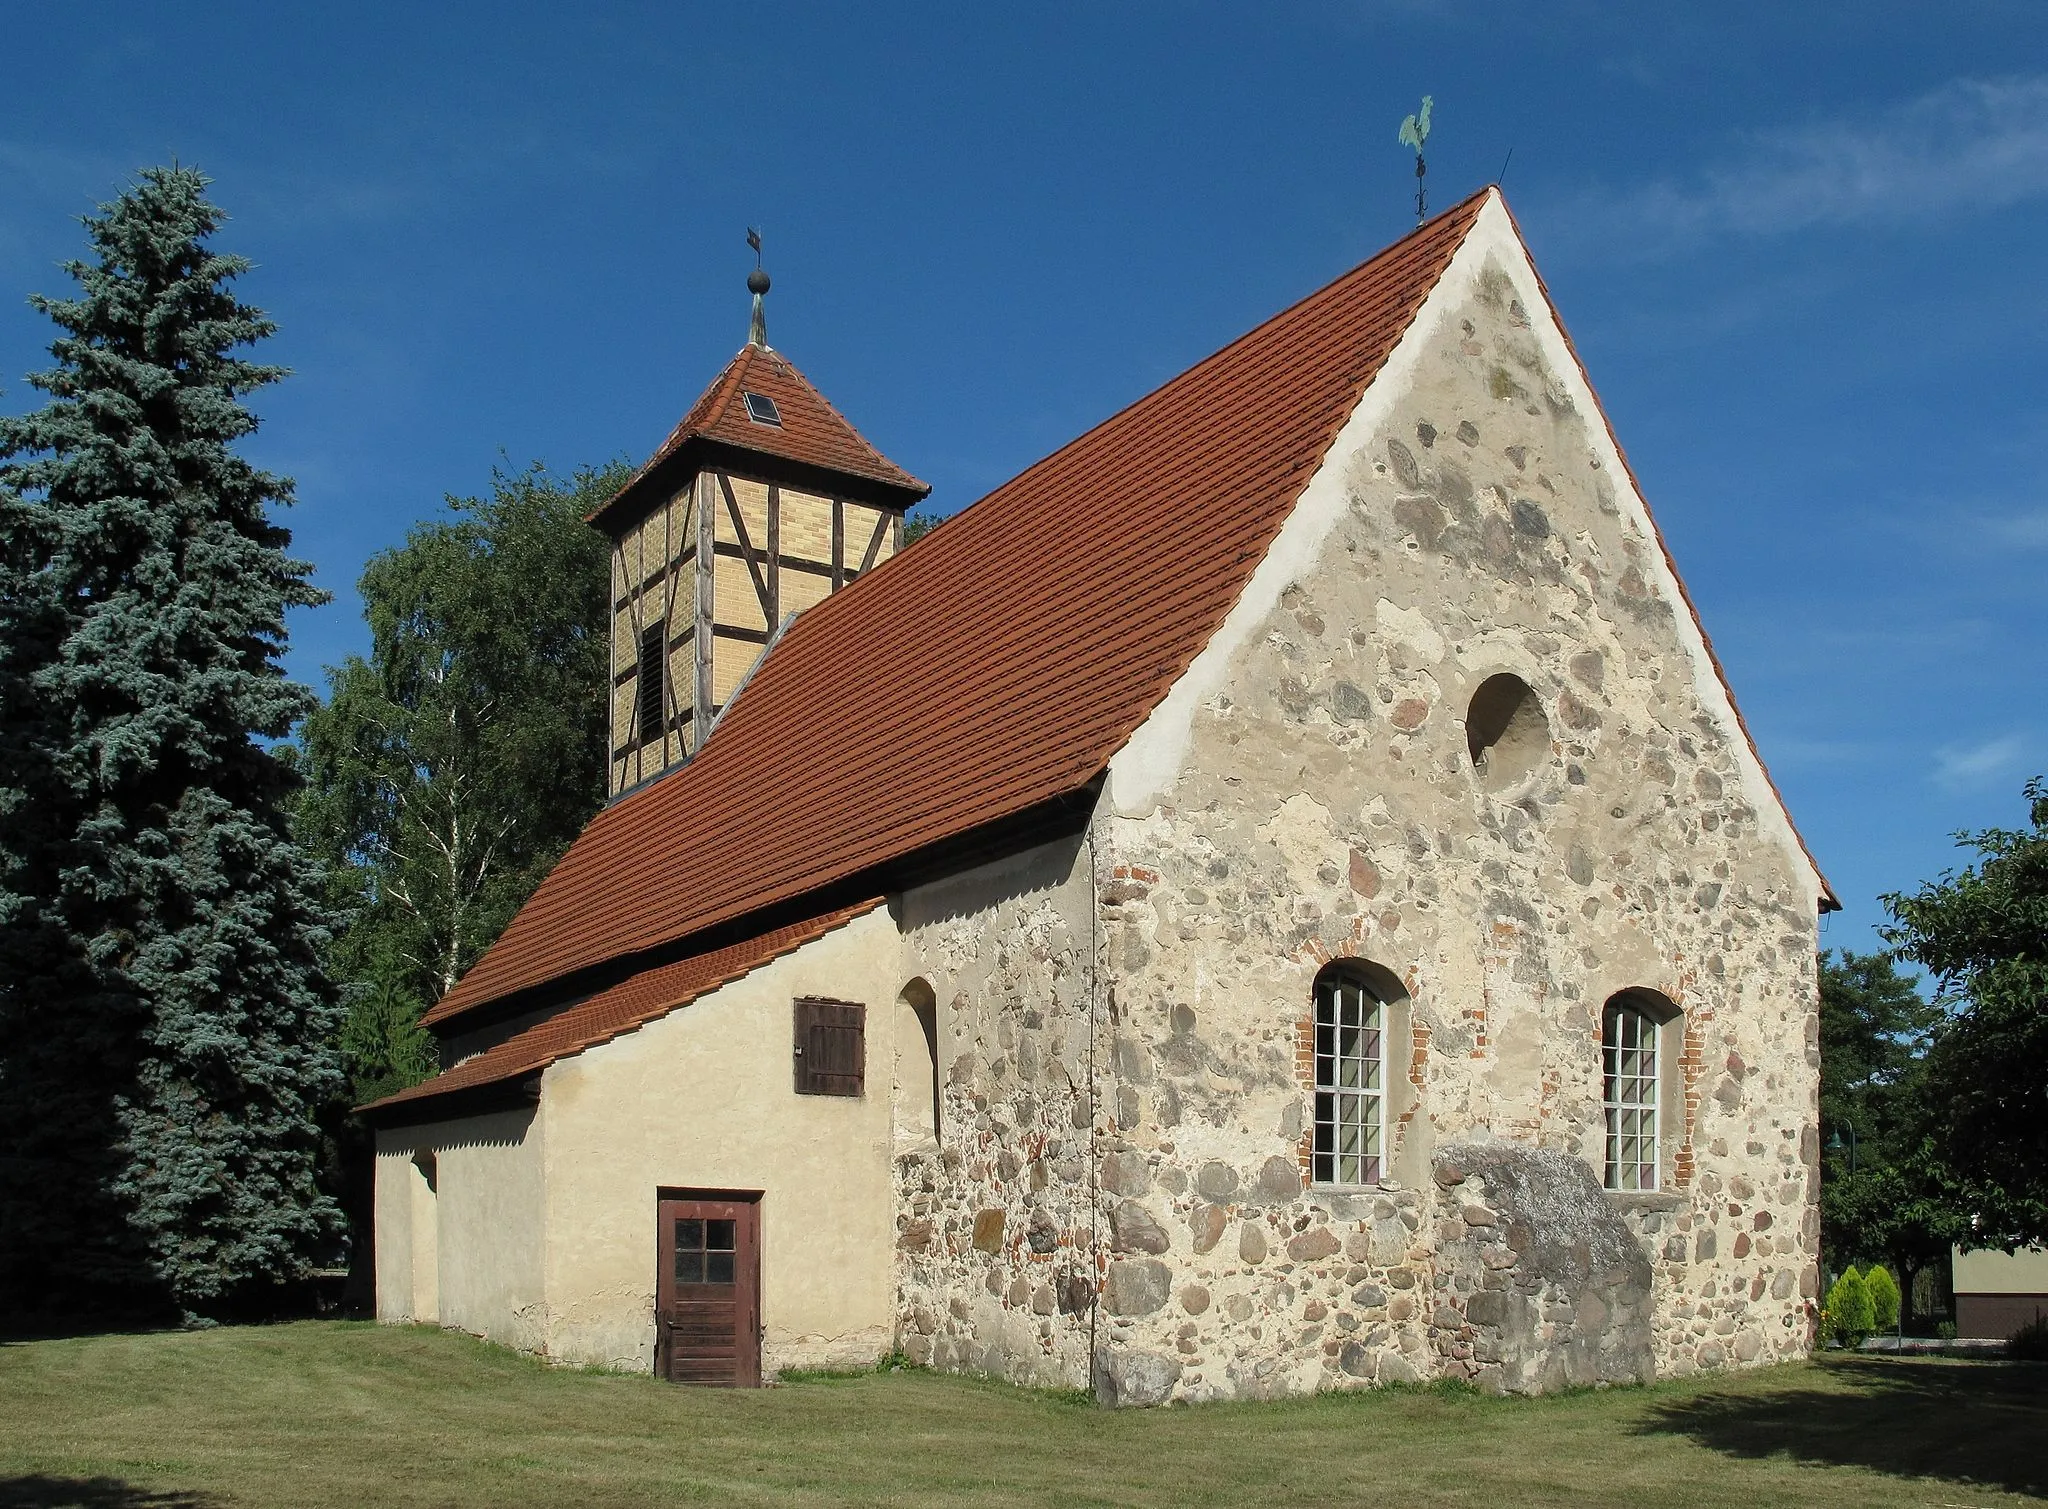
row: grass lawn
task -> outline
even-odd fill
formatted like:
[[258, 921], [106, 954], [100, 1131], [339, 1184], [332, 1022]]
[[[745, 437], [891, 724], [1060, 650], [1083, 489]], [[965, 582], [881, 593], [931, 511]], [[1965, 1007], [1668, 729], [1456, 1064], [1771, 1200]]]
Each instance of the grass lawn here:
[[2048, 1491], [2048, 1366], [1864, 1357], [1714, 1379], [1524, 1401], [1398, 1390], [1290, 1402], [1109, 1413], [1075, 1398], [920, 1372], [809, 1381], [746, 1393], [683, 1390], [647, 1379], [559, 1370], [438, 1330], [304, 1323], [195, 1333], [107, 1335], [0, 1345], [0, 1506], [441, 1506], [897, 1503], [1113, 1505], [1566, 1505], [1990, 1505]]

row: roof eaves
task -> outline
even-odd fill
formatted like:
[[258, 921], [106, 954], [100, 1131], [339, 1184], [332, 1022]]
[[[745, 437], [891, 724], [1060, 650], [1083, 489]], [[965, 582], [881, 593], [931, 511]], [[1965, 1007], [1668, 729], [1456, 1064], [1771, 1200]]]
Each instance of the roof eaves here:
[[[522, 1079], [560, 1061], [629, 1034], [833, 932], [882, 905], [883, 897], [874, 897], [763, 933], [753, 940], [644, 970], [585, 1000], [571, 1003], [541, 1022], [421, 1084], [356, 1108], [359, 1114], [382, 1115], [397, 1107], [417, 1105]], [[588, 1026], [556, 1038], [564, 1017], [588, 1016]], [[673, 988], [663, 989], [663, 977], [677, 981]], [[641, 994], [649, 999], [629, 1005]]]

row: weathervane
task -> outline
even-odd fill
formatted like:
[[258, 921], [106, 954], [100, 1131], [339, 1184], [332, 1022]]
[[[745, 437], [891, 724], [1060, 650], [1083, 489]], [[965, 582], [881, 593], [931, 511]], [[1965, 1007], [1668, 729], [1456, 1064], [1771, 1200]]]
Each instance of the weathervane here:
[[752, 295], [752, 309], [748, 344], [764, 348], [768, 346], [765, 325], [764, 296], [770, 288], [770, 279], [761, 265], [762, 239], [758, 230], [750, 226], [747, 231], [747, 244], [756, 252], [757, 266], [748, 276], [747, 285]]
[[1424, 95], [1419, 113], [1408, 115], [1401, 125], [1397, 139], [1400, 144], [1412, 146], [1416, 153], [1417, 200], [1416, 207], [1418, 228], [1425, 221], [1427, 212], [1424, 147], [1430, 131], [1433, 97]]

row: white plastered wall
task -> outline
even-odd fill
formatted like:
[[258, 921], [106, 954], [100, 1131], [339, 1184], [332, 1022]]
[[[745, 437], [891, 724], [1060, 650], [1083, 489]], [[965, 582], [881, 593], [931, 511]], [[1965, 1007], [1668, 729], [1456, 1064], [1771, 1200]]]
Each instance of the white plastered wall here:
[[[890, 1176], [891, 1090], [902, 954], [895, 924], [886, 908], [881, 908], [624, 1037], [553, 1064], [544, 1075], [540, 1115], [546, 1127], [546, 1352], [559, 1360], [645, 1371], [653, 1364], [657, 1191], [664, 1189], [760, 1191], [763, 1369], [870, 1362], [890, 1348], [892, 1334], [893, 1195]], [[792, 1001], [799, 996], [820, 996], [866, 1004], [866, 1092], [859, 1098], [796, 1095], [792, 1083]]]
[[505, 1111], [378, 1133], [376, 1192], [377, 1313], [380, 1320], [435, 1322], [527, 1350], [538, 1350], [543, 1341], [543, 1209], [541, 1129], [532, 1111]]

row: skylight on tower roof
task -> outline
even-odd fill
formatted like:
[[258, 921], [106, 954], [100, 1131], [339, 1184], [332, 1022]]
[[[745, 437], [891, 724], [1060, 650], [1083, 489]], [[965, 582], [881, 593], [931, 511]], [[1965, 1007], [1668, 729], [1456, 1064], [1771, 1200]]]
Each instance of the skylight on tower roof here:
[[778, 408], [773, 399], [765, 395], [747, 391], [742, 394], [749, 418], [754, 422], [781, 428], [781, 420]]

